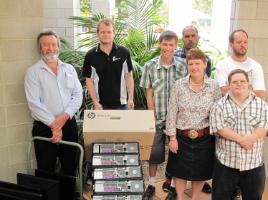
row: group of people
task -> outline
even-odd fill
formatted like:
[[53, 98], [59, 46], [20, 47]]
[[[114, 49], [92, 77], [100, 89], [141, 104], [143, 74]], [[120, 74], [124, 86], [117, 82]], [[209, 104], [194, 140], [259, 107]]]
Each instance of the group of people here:
[[[232, 200], [238, 188], [240, 188], [243, 200], [261, 200], [266, 178], [262, 155], [263, 139], [266, 135], [268, 128], [268, 104], [264, 101], [265, 95], [264, 73], [260, 64], [247, 56], [248, 42], [248, 35], [244, 30], [240, 29], [231, 33], [229, 40], [232, 54], [216, 65], [215, 80], [211, 79], [211, 60], [197, 47], [199, 39], [197, 27], [187, 26], [182, 30], [183, 48], [178, 50], [178, 36], [172, 31], [164, 31], [159, 38], [160, 55], [145, 64], [139, 86], [146, 89], [147, 108], [153, 110], [155, 115], [156, 129], [149, 162], [149, 175], [148, 186], [143, 196], [144, 200], [152, 199], [155, 192], [155, 178], [157, 170], [157, 166], [165, 161], [165, 143], [168, 138], [169, 153], [166, 170], [166, 180], [163, 185], [163, 190], [170, 191], [166, 199], [176, 199], [183, 200], [187, 181], [191, 181], [193, 190], [191, 200], [198, 200], [201, 191], [211, 193], [211, 187], [206, 181], [212, 179], [212, 200]], [[54, 31], [45, 31], [38, 34], [37, 43], [41, 58], [38, 62], [28, 69], [25, 78], [25, 91], [30, 111], [34, 120], [32, 132], [32, 136], [41, 136], [51, 138], [51, 143], [39, 141], [35, 143], [35, 149], [38, 169], [54, 171], [57, 158], [60, 160], [62, 173], [69, 175], [75, 175], [75, 168], [76, 150], [56, 144], [61, 140], [78, 142], [77, 127], [74, 115], [80, 107], [82, 102], [82, 88], [76, 72], [72, 66], [63, 62], [58, 58], [60, 49], [59, 38]], [[115, 27], [111, 19], [101, 19], [97, 26], [98, 46], [88, 51], [85, 58], [82, 74], [86, 79], [87, 89], [96, 110], [105, 109], [134, 109], [134, 91], [133, 68], [129, 51], [124, 47], [114, 43]]]
[[164, 162], [165, 139], [167, 135], [169, 139], [169, 152], [166, 170], [167, 179], [162, 188], [170, 191], [166, 199], [176, 199], [183, 200], [187, 181], [191, 181], [193, 190], [191, 200], [198, 200], [201, 191], [209, 193], [211, 189], [206, 180], [212, 179], [212, 200], [233, 200], [241, 190], [243, 200], [260, 200], [264, 191], [265, 179], [265, 173], [262, 152], [263, 139], [268, 131], [267, 104], [264, 100], [265, 96], [265, 87], [263, 70], [260, 64], [247, 56], [248, 42], [248, 34], [242, 29], [233, 31], [230, 35], [229, 40], [232, 54], [217, 64], [215, 74], [215, 80], [210, 79], [210, 60], [197, 46], [199, 37], [197, 29], [192, 26], [187, 26], [182, 31], [184, 45], [183, 49], [176, 50], [178, 41], [176, 34], [171, 31], [166, 31], [161, 34], [159, 41], [161, 52], [160, 56], [145, 64], [140, 86], [146, 88], [148, 109], [155, 110], [156, 126], [156, 133], [149, 162], [149, 183], [143, 197], [144, 200], [151, 199], [155, 192], [155, 178], [158, 164]]

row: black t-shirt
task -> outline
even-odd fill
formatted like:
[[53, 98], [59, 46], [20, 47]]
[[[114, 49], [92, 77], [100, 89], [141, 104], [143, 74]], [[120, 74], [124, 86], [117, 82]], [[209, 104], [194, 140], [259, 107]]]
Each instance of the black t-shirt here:
[[99, 46], [89, 50], [85, 57], [83, 68], [83, 76], [88, 78], [92, 78], [94, 83], [95, 88], [97, 95], [99, 98], [99, 103], [106, 106], [118, 106], [122, 105], [127, 104], [127, 88], [125, 79], [124, 74], [129, 72], [133, 70], [132, 64], [129, 51], [124, 47], [119, 45], [113, 44], [113, 48], [109, 56], [101, 50]]

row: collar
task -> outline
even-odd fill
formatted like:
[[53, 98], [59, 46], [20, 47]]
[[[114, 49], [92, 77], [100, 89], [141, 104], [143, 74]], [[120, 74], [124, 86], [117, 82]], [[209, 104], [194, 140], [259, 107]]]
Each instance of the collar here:
[[235, 63], [240, 63], [238, 64], [245, 63], [248, 61], [248, 56], [245, 57], [247, 58], [243, 61], [237, 61], [234, 59], [233, 58], [231, 54], [230, 56], [229, 56], [231, 60]]
[[[185, 84], [189, 85], [190, 78], [190, 74], [188, 74], [183, 80], [182, 78], [182, 83]], [[205, 73], [204, 78], [204, 84], [208, 85], [210, 80], [210, 79]]]
[[[159, 69], [164, 68], [162, 63], [162, 59], [161, 54], [158, 58], [157, 62], [156, 60], [157, 65], [156, 69], [161, 70]], [[173, 62], [172, 66], [177, 66], [177, 63], [173, 55]]]
[[[41, 60], [38, 62], [40, 62], [40, 66], [46, 68], [44, 67], [48, 67], [48, 66], [43, 59], [39, 59]], [[58, 61], [58, 66], [62, 65], [63, 63], [59, 58]]]
[[[118, 45], [113, 42], [112, 51], [115, 50], [119, 49], [118, 48]], [[99, 43], [96, 49], [96, 52], [101, 53], [99, 52], [103, 52], [100, 48], [100, 43]]]
[[175, 55], [178, 57], [185, 59], [186, 57], [186, 53], [185, 48], [177, 48], [175, 51]]
[[[243, 108], [247, 106], [250, 102], [256, 98], [256, 94], [252, 91], [250, 91], [250, 92], [246, 100], [245, 100], [243, 104]], [[232, 100], [231, 95], [230, 97], [229, 91], [223, 98], [224, 101]]]
[[184, 46], [182, 49], [182, 51], [186, 57], [186, 50]]
[[[50, 72], [51, 72], [51, 70], [48, 66], [44, 61], [43, 59], [40, 59], [38, 67], [42, 68]], [[59, 58], [58, 61], [58, 67], [62, 66], [64, 64]]]

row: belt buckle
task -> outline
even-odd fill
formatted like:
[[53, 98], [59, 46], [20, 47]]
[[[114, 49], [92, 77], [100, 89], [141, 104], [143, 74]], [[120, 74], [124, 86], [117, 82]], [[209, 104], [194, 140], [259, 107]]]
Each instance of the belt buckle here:
[[194, 130], [190, 130], [188, 133], [188, 137], [192, 139], [196, 139], [198, 136], [198, 132]]

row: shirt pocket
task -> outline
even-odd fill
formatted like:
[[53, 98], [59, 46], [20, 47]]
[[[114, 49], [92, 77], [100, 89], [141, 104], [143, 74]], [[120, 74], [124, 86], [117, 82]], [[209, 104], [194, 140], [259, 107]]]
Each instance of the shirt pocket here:
[[250, 128], [254, 129], [253, 130], [258, 127], [258, 126], [260, 122], [260, 121], [259, 117], [253, 116], [250, 115], [248, 121], [249, 119], [248, 123], [249, 121]]
[[66, 73], [65, 76], [66, 83], [66, 87], [69, 89], [73, 89], [74, 87], [75, 82], [74, 77], [72, 74]]
[[230, 116], [227, 116], [224, 122], [225, 126], [225, 127], [229, 128], [233, 130], [235, 129], [236, 121], [235, 117], [232, 115], [228, 115]]
[[164, 88], [164, 80], [162, 79], [156, 79], [152, 84], [153, 91], [156, 93], [162, 92]]

